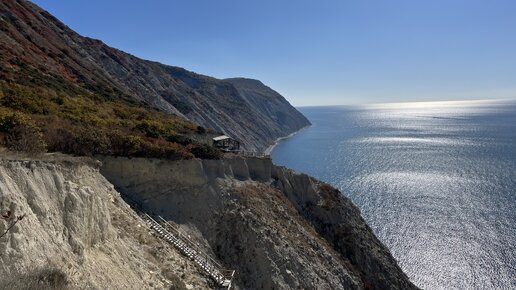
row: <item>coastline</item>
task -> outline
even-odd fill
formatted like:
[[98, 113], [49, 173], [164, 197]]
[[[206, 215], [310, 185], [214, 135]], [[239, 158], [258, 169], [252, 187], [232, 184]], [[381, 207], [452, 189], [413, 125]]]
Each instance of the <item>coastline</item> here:
[[310, 124], [286, 136], [280, 137], [275, 140], [273, 144], [268, 147], [264, 152], [265, 155], [271, 155], [271, 154], [273, 150], [282, 140], [290, 138], [309, 127], [313, 126], [313, 124]]

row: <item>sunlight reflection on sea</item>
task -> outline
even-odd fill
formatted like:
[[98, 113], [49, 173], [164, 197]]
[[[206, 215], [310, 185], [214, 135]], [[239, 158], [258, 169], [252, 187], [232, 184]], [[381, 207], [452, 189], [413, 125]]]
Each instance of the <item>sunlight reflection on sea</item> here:
[[314, 176], [335, 185], [358, 205], [364, 217], [374, 231], [389, 248], [403, 269], [415, 284], [425, 289], [516, 289], [516, 103], [507, 101], [474, 101], [464, 102], [413, 103], [362, 106], [358, 107], [307, 107], [300, 110], [313, 122], [313, 126], [278, 144], [272, 154], [274, 162]]

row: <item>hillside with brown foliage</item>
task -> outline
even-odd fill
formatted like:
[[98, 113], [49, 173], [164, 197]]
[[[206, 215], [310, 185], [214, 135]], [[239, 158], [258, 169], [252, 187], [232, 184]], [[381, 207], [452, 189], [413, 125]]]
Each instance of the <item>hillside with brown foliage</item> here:
[[[183, 69], [141, 59], [106, 45], [100, 41], [79, 35], [48, 13], [29, 1], [21, 0], [2, 0], [0, 4], [0, 99], [2, 119], [8, 117], [42, 134], [48, 149], [81, 154], [77, 147], [91, 146], [95, 150], [86, 153], [104, 153], [134, 156], [155, 156], [188, 158], [194, 155], [204, 155], [211, 156], [210, 149], [193, 141], [197, 135], [206, 131], [197, 125], [227, 134], [241, 141], [247, 150], [263, 150], [277, 138], [287, 135], [309, 124], [305, 117], [292, 107], [282, 96], [260, 83], [252, 90], [247, 89], [244, 96], [237, 83], [200, 75]], [[128, 148], [116, 148], [119, 143], [130, 144]], [[17, 135], [10, 128], [5, 134]], [[55, 140], [57, 136], [67, 140]]]

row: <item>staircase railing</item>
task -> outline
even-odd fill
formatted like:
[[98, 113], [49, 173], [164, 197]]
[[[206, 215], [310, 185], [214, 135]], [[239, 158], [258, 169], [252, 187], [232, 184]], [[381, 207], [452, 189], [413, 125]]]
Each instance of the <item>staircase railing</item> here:
[[180, 228], [165, 220], [159, 216], [160, 223], [144, 212], [143, 217], [152, 229], [156, 231], [162, 238], [171, 244], [183, 254], [192, 260], [212, 278], [218, 285], [227, 289], [231, 288], [233, 278], [235, 274], [235, 270], [224, 269], [219, 263], [201, 250], [196, 243], [191, 240], [187, 234], [183, 232]]

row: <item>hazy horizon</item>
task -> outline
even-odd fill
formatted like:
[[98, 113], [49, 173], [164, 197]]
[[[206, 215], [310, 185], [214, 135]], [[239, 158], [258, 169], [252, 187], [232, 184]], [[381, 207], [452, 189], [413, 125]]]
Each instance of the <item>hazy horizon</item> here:
[[109, 45], [143, 58], [160, 62], [218, 78], [243, 77], [258, 79], [283, 95], [295, 106], [331, 105], [444, 100], [501, 99], [516, 99], [516, 37], [512, 30], [516, 25], [512, 12], [516, 10], [516, 1], [499, 1], [492, 3], [481, 1], [449, 1], [441, 0], [429, 2], [399, 1], [325, 1], [317, 3], [309, 1], [283, 2], [272, 1], [246, 2], [231, 0], [214, 2], [194, 1], [156, 1], [151, 5], [139, 2], [93, 0], [88, 2], [36, 0], [36, 4], [47, 10], [82, 35], [99, 39]]
[[410, 107], [428, 107], [448, 105], [476, 105], [480, 103], [490, 104], [501, 103], [511, 103], [516, 102], [516, 98], [501, 98], [497, 99], [466, 99], [444, 100], [432, 100], [428, 101], [424, 100], [410, 101], [404, 101], [370, 102], [354, 103], [342, 104], [330, 104], [308, 105], [293, 105], [297, 108], [324, 107], [337, 107], [341, 106], [343, 107], [350, 106], [381, 107], [388, 107], [397, 108], [405, 106]]

